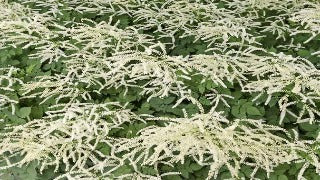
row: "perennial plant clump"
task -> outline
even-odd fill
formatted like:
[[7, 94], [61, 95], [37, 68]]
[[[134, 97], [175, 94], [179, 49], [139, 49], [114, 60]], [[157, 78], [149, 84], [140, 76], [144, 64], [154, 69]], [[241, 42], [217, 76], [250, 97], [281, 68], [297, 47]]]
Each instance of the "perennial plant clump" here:
[[320, 2], [313, 0], [100, 0], [0, 0], [0, 179], [196, 179], [320, 179], [320, 51]]

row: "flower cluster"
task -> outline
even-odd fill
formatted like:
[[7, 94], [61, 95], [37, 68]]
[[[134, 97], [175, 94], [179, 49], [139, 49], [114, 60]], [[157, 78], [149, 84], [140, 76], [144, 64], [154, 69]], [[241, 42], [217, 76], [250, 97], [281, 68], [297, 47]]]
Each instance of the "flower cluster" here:
[[[38, 105], [49, 104], [42, 117], [31, 119], [20, 125], [13, 126], [8, 123], [4, 130], [0, 132], [0, 159], [1, 169], [6, 169], [16, 166], [21, 167], [35, 161], [39, 162], [40, 171], [44, 171], [48, 166], [54, 166], [56, 172], [63, 165], [65, 172], [56, 179], [97, 179], [101, 178], [138, 179], [160, 179], [180, 172], [160, 172], [158, 168], [162, 163], [172, 167], [176, 163], [184, 163], [186, 159], [190, 158], [202, 167], [209, 167], [207, 179], [217, 178], [220, 170], [226, 166], [233, 178], [239, 178], [239, 172], [242, 165], [251, 166], [254, 170], [251, 175], [253, 179], [258, 169], [262, 169], [269, 175], [279, 164], [300, 162], [304, 163], [298, 178], [301, 179], [306, 168], [311, 165], [320, 173], [319, 155], [317, 155], [319, 139], [307, 141], [292, 136], [286, 129], [273, 125], [269, 125], [262, 119], [240, 118], [230, 118], [217, 110], [220, 104], [230, 107], [229, 100], [237, 100], [231, 93], [220, 93], [219, 88], [227, 88], [238, 86], [241, 92], [253, 96], [252, 102], [261, 101], [266, 105], [275, 99], [278, 105], [279, 113], [278, 122], [281, 126], [286, 118], [291, 118], [296, 123], [319, 123], [320, 113], [320, 69], [306, 58], [286, 54], [290, 51], [297, 51], [306, 47], [308, 43], [317, 40], [320, 31], [319, 14], [320, 4], [314, 1], [300, 0], [252, 0], [248, 1], [236, 0], [227, 0], [219, 2], [208, 0], [158, 0], [154, 1], [140, 0], [68, 0], [64, 1], [56, 0], [0, 0], [0, 51], [12, 48], [21, 48], [25, 53], [28, 61], [37, 61], [40, 67], [61, 65], [61, 72], [52, 68], [45, 73], [38, 74], [31, 78], [24, 78], [18, 75], [31, 70], [18, 69], [29, 62], [22, 63], [17, 67], [11, 64], [6, 67], [0, 67], [0, 110], [9, 108], [14, 116], [19, 103], [24, 104], [34, 100]], [[124, 95], [129, 94], [133, 88], [139, 89], [138, 97], [147, 97], [146, 103], [155, 98], [177, 97], [172, 110], [188, 101], [199, 109], [198, 113], [189, 114], [182, 108], [185, 117], [160, 116], [135, 112], [137, 108], [128, 108], [129, 100], [124, 103], [111, 101], [107, 90], [124, 88]], [[169, 54], [177, 46], [176, 42], [191, 39], [192, 44], [202, 43], [205, 48], [204, 53], [182, 56]], [[197, 84], [202, 86], [208, 79], [215, 85], [207, 87], [212, 93], [204, 95], [210, 100], [210, 108], [204, 108], [188, 82], [194, 80], [198, 75], [203, 79]], [[113, 132], [138, 122], [146, 124], [134, 137], [115, 137]], [[277, 47], [284, 52], [272, 52], [272, 48], [264, 48], [265, 37], [271, 34], [275, 36], [274, 41], [286, 41]], [[125, 165], [132, 167], [133, 171], [119, 176], [114, 174]], [[139, 166], [149, 166], [156, 172], [152, 175], [143, 173]], [[307, 34], [307, 38], [302, 45], [293, 40], [301, 34]], [[277, 12], [262, 21], [267, 10]], [[108, 152], [101, 150], [101, 146], [111, 148]], [[131, 18], [124, 24], [120, 17]], [[107, 93], [108, 98], [98, 99]], [[319, 50], [314, 50], [313, 55], [319, 54]], [[68, 18], [63, 15], [71, 15], [75, 18]], [[90, 14], [95, 14], [95, 18], [90, 18]], [[9, 94], [16, 91], [15, 97]]]

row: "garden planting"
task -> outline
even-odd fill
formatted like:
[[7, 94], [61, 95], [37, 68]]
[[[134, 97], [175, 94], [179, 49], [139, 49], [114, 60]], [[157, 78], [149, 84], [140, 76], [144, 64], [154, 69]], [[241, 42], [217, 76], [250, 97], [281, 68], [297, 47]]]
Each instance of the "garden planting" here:
[[320, 2], [316, 0], [0, 0], [0, 180], [48, 180], [55, 179], [76, 180], [80, 179], [93, 180], [103, 179], [148, 180], [204, 180], [223, 179], [320, 180]]

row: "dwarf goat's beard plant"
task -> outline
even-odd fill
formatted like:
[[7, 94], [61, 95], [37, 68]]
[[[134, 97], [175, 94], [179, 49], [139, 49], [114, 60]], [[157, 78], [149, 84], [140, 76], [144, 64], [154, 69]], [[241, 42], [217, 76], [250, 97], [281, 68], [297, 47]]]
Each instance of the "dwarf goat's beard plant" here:
[[0, 137], [0, 178], [59, 179], [273, 179], [317, 179], [320, 175], [319, 148], [320, 88], [320, 74], [319, 41], [320, 27], [319, 2], [310, 0], [257, 0], [253, 1], [227, 0], [157, 0], [153, 1], [137, 0], [101, 0], [97, 1], [67, 0], [0, 0]]

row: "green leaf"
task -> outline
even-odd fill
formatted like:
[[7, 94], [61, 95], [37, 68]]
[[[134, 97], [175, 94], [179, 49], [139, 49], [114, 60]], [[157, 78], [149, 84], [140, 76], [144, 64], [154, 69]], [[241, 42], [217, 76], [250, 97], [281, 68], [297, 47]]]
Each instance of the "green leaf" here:
[[14, 66], [18, 65], [19, 63], [20, 65], [20, 61], [16, 60], [12, 60], [11, 62], [10, 60], [10, 64]]
[[113, 174], [115, 177], [131, 173], [132, 171], [133, 170], [129, 167], [131, 166], [125, 165], [118, 168], [118, 169], [113, 172]]
[[176, 97], [169, 96], [171, 97], [164, 98], [164, 101], [163, 99], [164, 104], [169, 104], [174, 102], [175, 98]]
[[185, 178], [189, 178], [189, 172], [185, 169], [181, 169], [180, 172], [181, 170], [181, 175]]
[[164, 176], [164, 178], [162, 179], [167, 180], [182, 180], [182, 178], [178, 175], [167, 175], [169, 176]]
[[105, 155], [109, 155], [111, 151], [111, 148], [106, 146], [107, 147], [104, 147], [102, 148], [98, 150]]
[[311, 55], [310, 51], [306, 50], [302, 50], [304, 49], [300, 50], [297, 52], [298, 55], [302, 57], [306, 57]]
[[239, 110], [239, 113], [245, 115], [247, 110], [246, 106], [241, 106]]
[[37, 163], [33, 162], [32, 162], [28, 165], [27, 165], [20, 167], [12, 167], [8, 169], [0, 171], [0, 179], [7, 180], [33, 180], [38, 179], [36, 169]]
[[278, 178], [278, 180], [288, 180], [287, 176], [283, 175], [279, 175]]
[[41, 106], [39, 107], [32, 107], [31, 110], [30, 116], [35, 119], [38, 119], [42, 117], [43, 115], [43, 110]]
[[245, 118], [246, 116], [245, 112], [242, 111], [246, 109], [242, 108], [238, 105], [235, 106], [232, 106], [231, 111], [231, 113], [234, 117], [239, 118]]
[[144, 102], [138, 110], [138, 113], [141, 114], [151, 114], [154, 112], [150, 110], [150, 104], [146, 102]]
[[19, 117], [24, 118], [28, 117], [30, 115], [31, 111], [31, 107], [22, 107], [24, 108], [20, 108], [17, 114]]
[[26, 68], [26, 72], [27, 74], [31, 74], [33, 69], [36, 65], [37, 64], [33, 64], [31, 65]]
[[8, 118], [11, 122], [11, 124], [16, 125], [20, 125], [26, 123], [25, 119], [19, 118], [18, 116], [14, 115], [8, 115]]
[[157, 174], [157, 170], [153, 169], [155, 168], [149, 167], [142, 167], [142, 172], [143, 172], [150, 175], [156, 175]]
[[299, 123], [299, 128], [305, 131], [316, 131], [317, 130], [319, 126], [314, 124], [311, 124], [307, 122], [303, 123]]
[[8, 54], [11, 55], [15, 55], [15, 51], [16, 50], [12, 49], [8, 51]]
[[248, 166], [244, 165], [241, 169], [241, 171], [246, 177], [250, 177], [253, 171], [253, 169], [252, 169]]
[[249, 108], [248, 106], [246, 110], [248, 115], [255, 115], [253, 116], [257, 115], [255, 116], [261, 115], [261, 114], [258, 108], [251, 106], [249, 106]]
[[198, 86], [199, 91], [201, 94], [205, 92], [205, 86], [206, 85], [202, 84]]
[[201, 96], [199, 100], [200, 103], [204, 105], [208, 105], [207, 106], [211, 105], [211, 101], [206, 98], [207, 97]]
[[210, 90], [210, 89], [218, 87], [212, 80], [208, 80], [207, 82], [206, 80], [206, 89]]
[[232, 93], [232, 97], [233, 96], [235, 100], [240, 99], [242, 95], [242, 92], [240, 91], [236, 91]]
[[202, 166], [196, 163], [194, 163], [190, 165], [190, 169], [193, 171], [197, 171], [201, 169], [202, 167]]
[[241, 107], [239, 106], [232, 106], [231, 110], [231, 114], [236, 117], [238, 117], [240, 112], [239, 108]]
[[273, 174], [271, 174], [269, 180], [277, 180], [277, 175]]

